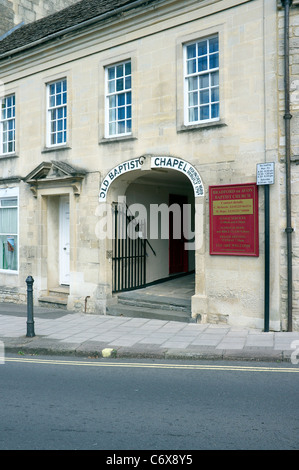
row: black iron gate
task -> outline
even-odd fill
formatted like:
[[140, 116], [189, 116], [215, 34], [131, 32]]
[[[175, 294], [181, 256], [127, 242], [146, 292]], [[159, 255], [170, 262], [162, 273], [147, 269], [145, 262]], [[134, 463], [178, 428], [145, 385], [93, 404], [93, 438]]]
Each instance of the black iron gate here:
[[113, 234], [114, 232], [112, 259], [113, 282], [112, 291], [117, 292], [134, 289], [145, 286], [146, 282], [146, 240], [142, 238], [145, 231], [145, 221], [135, 221], [133, 216], [129, 216], [127, 206], [116, 204], [112, 206], [113, 214]]

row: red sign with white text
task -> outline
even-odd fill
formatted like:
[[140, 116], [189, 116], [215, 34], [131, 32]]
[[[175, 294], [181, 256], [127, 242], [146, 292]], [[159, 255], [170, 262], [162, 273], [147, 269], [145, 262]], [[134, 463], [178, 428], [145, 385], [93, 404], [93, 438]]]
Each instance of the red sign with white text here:
[[215, 186], [209, 186], [210, 226], [210, 255], [217, 255], [259, 256], [258, 210], [258, 188], [255, 183], [249, 184], [238, 184]]

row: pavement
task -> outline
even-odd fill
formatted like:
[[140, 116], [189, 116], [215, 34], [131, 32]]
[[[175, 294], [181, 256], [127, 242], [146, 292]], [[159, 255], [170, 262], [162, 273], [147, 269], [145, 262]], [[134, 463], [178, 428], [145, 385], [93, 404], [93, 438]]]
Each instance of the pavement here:
[[27, 306], [10, 303], [0, 303], [0, 352], [9, 353], [36, 355], [71, 355], [85, 357], [176, 359], [214, 360], [214, 359], [258, 361], [283, 361], [299, 364], [299, 332], [265, 332], [254, 329], [232, 327], [228, 325], [188, 323], [153, 319], [78, 313], [60, 309], [52, 309], [41, 307], [34, 307], [34, 337], [27, 337]]

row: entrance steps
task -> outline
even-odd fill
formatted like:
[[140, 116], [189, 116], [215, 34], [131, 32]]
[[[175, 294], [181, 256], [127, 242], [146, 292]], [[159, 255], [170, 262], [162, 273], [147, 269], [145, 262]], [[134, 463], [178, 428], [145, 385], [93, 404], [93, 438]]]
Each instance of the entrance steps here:
[[114, 305], [110, 305], [107, 309], [107, 314], [115, 316], [136, 317], [171, 321], [190, 322], [195, 322], [195, 320], [191, 318], [191, 299], [181, 298], [177, 298], [165, 296], [146, 294], [142, 290], [119, 293], [117, 297], [118, 303]]
[[48, 290], [48, 295], [44, 295], [40, 297], [39, 297], [38, 301], [40, 305], [41, 306], [53, 308], [59, 308], [66, 309], [67, 307], [69, 291], [69, 287], [67, 286], [58, 286], [60, 287], [53, 288]]

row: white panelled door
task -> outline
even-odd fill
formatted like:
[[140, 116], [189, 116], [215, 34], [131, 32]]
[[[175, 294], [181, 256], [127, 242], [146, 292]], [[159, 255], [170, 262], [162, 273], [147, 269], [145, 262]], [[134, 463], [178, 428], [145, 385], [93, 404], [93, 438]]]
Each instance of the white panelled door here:
[[59, 213], [59, 260], [60, 280], [60, 284], [65, 285], [70, 285], [70, 221], [69, 200], [68, 196], [60, 198]]

